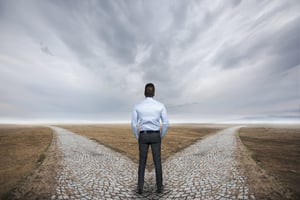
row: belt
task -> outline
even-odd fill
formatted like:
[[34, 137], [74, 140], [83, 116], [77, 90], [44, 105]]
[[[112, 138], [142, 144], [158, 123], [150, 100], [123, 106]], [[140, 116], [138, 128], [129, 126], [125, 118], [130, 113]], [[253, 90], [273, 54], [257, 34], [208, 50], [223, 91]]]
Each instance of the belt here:
[[144, 131], [140, 131], [140, 133], [144, 133], [148, 134], [155, 133], [160, 133], [160, 132], [158, 129], [157, 131], [151, 130], [142, 130]]

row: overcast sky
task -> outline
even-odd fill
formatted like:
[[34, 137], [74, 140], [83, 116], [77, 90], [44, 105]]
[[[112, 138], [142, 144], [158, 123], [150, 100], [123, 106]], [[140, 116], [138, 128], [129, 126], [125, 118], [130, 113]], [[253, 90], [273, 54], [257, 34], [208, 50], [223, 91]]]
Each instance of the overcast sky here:
[[0, 0], [0, 120], [93, 120], [97, 121], [122, 120], [129, 121], [133, 106], [144, 98], [143, 93], [145, 83], [152, 82], [156, 85], [156, 99], [165, 104], [171, 122], [180, 121], [214, 121], [246, 119], [281, 119], [300, 120], [299, 80], [300, 72], [299, 16], [300, 4], [298, 0], [260, 0], [204, 1], [146, 0], [114, 1], [38, 0], [34, 1]]

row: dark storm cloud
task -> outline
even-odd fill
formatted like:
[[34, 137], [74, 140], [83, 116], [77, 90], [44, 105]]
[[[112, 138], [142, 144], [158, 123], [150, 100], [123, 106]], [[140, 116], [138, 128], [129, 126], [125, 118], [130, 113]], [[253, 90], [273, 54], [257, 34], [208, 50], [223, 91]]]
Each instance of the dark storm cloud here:
[[157, 89], [156, 98], [164, 102], [169, 110], [171, 116], [181, 116], [186, 119], [201, 116], [260, 115], [276, 116], [281, 115], [290, 116], [293, 110], [298, 109], [299, 105], [295, 91], [299, 91], [299, 26], [298, 1], [261, 1], [257, 2], [235, 0], [227, 1], [76, 1], [0, 1], [0, 116], [7, 117], [77, 118], [99, 119], [103, 116], [130, 118], [130, 111], [135, 102], [143, 98], [143, 89], [145, 82], [154, 82]]
[[[132, 12], [125, 12], [131, 6], [122, 1], [96, 1], [81, 3], [81, 0], [76, 3], [63, 1], [62, 3], [52, 2], [47, 2], [50, 4], [50, 8], [44, 17], [56, 30], [66, 45], [82, 60], [96, 59], [99, 55], [94, 51], [94, 47], [98, 45], [98, 48], [100, 48], [121, 64], [132, 63], [135, 55], [135, 47], [136, 43], [139, 38], [139, 33], [142, 32], [142, 24], [135, 24], [131, 22], [132, 16]], [[43, 4], [42, 6], [49, 8], [47, 4]], [[134, 10], [131, 10], [135, 13], [138, 13]], [[140, 16], [134, 16], [138, 18]]]
[[48, 46], [46, 46], [42, 43], [40, 43], [40, 47], [41, 51], [49, 55], [54, 56], [54, 55], [50, 50]]
[[271, 55], [275, 55], [273, 59], [269, 64], [274, 66], [274, 69], [288, 70], [289, 68], [297, 66], [299, 63], [299, 18], [292, 20], [285, 25], [281, 27], [273, 32], [269, 32], [259, 38], [251, 40], [246, 39], [236, 44], [225, 44], [222, 48], [221, 52], [216, 55], [216, 64], [221, 64], [222, 68], [227, 69], [238, 67], [243, 67], [243, 62], [258, 59], [259, 55], [264, 51], [268, 51]]
[[277, 58], [273, 60], [270, 64], [271, 64], [278, 69], [284, 71], [297, 66], [300, 62], [299, 63], [300, 47], [300, 31], [299, 18], [296, 18], [288, 23], [277, 32], [273, 33], [273, 37], [271, 37], [271, 41], [274, 47], [272, 48], [271, 53], [277, 56]]

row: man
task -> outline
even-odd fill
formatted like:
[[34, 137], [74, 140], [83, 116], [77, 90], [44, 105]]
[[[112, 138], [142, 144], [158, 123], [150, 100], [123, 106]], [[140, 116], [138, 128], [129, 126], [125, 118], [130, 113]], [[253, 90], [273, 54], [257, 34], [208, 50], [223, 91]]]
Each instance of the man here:
[[[155, 166], [157, 192], [160, 193], [162, 192], [162, 177], [161, 154], [161, 139], [163, 138], [167, 131], [169, 123], [168, 124], [167, 114], [165, 106], [161, 103], [153, 99], [155, 92], [155, 88], [153, 83], [149, 83], [145, 85], [145, 92], [144, 90], [145, 99], [135, 106], [133, 111], [131, 123], [134, 135], [138, 139], [139, 147], [139, 157], [138, 180], [138, 193], [142, 194], [143, 190], [145, 170], [149, 145], [151, 145], [152, 153]], [[160, 122], [162, 122], [162, 129], [160, 132]]]

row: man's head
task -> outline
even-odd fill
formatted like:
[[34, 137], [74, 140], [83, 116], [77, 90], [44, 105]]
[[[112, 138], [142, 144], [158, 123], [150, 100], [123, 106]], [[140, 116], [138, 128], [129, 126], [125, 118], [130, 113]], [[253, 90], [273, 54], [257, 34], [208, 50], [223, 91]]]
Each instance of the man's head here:
[[145, 92], [144, 93], [145, 97], [153, 97], [155, 94], [155, 87], [153, 83], [147, 83], [145, 86]]

